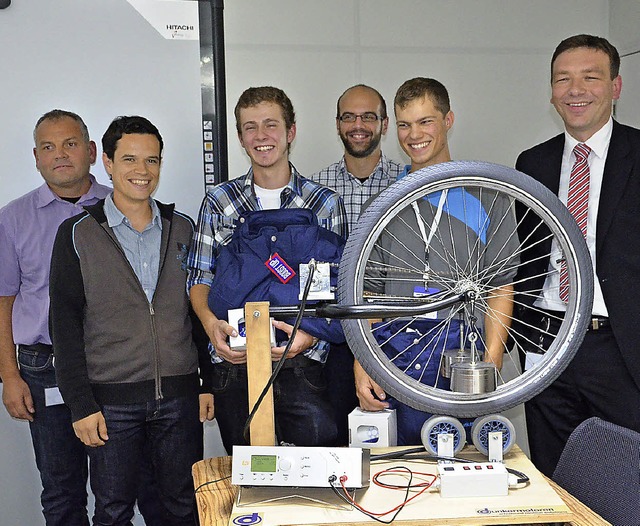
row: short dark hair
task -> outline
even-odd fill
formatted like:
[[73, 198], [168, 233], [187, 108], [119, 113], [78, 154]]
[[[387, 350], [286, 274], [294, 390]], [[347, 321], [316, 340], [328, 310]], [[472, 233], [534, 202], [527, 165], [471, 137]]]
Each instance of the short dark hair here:
[[295, 123], [295, 112], [291, 101], [284, 91], [278, 88], [270, 86], [264, 86], [260, 87], [251, 87], [245, 90], [239, 98], [234, 110], [237, 132], [241, 134], [240, 117], [240, 110], [255, 106], [263, 102], [267, 102], [276, 104], [281, 107], [287, 130], [290, 130]]
[[437, 80], [431, 78], [418, 77], [405, 81], [397, 90], [394, 100], [394, 106], [403, 109], [411, 102], [428, 96], [433, 103], [436, 109], [444, 116], [450, 111], [450, 101], [448, 92], [445, 86]]
[[386, 120], [387, 116], [387, 108], [386, 103], [382, 95], [374, 88], [370, 86], [363, 84], [357, 84], [346, 89], [340, 96], [337, 101], [336, 110], [336, 118], [340, 118], [340, 103], [343, 97], [350, 91], [356, 88], [361, 88], [369, 90], [373, 92], [379, 99], [381, 111], [381, 118]]
[[34, 143], [36, 142], [36, 132], [41, 123], [48, 120], [55, 121], [65, 118], [70, 118], [76, 121], [80, 126], [83, 138], [87, 143], [90, 142], [90, 138], [87, 126], [80, 116], [70, 111], [58, 109], [53, 109], [40, 117], [36, 123], [33, 133]]
[[553, 81], [553, 66], [558, 56], [562, 53], [569, 50], [580, 48], [587, 48], [604, 52], [609, 57], [610, 67], [610, 72], [611, 80], [613, 80], [619, 75], [620, 63], [620, 57], [616, 48], [606, 38], [585, 34], [579, 34], [564, 39], [556, 48], [552, 56], [551, 63], [551, 78]]
[[113, 160], [118, 141], [126, 134], [148, 134], [153, 135], [158, 139], [160, 146], [160, 153], [162, 153], [163, 147], [163, 140], [156, 126], [144, 117], [138, 116], [119, 116], [113, 120], [102, 137], [102, 144], [103, 152], [109, 159]]

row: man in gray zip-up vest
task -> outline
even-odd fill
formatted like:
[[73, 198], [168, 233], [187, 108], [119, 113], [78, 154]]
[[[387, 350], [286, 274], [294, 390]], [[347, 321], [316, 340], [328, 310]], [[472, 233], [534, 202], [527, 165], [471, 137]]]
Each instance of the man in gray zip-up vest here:
[[[186, 260], [194, 226], [191, 219], [150, 197], [158, 184], [163, 143], [157, 128], [143, 117], [119, 117], [113, 121], [102, 138], [104, 166], [113, 181], [114, 191], [107, 198], [61, 225], [54, 245], [50, 280], [51, 328], [60, 391], [71, 412], [75, 433], [86, 446], [91, 461], [90, 478], [96, 501], [94, 524], [129, 524], [133, 514], [140, 459], [146, 446], [150, 450], [154, 474], [167, 515], [165, 524], [194, 524], [192, 510], [193, 490], [190, 466], [203, 457], [202, 421], [213, 418], [213, 399], [200, 384], [198, 373], [199, 356], [192, 333], [198, 322], [192, 323], [186, 289]], [[204, 366], [210, 362], [203, 345]]]

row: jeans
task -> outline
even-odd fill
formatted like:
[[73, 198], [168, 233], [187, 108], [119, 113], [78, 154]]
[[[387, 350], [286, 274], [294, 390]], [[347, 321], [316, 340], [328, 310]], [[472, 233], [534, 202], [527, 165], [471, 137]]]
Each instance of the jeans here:
[[[327, 387], [322, 364], [300, 355], [286, 361], [274, 383], [274, 401], [276, 434], [279, 442], [284, 442], [302, 446], [332, 446], [336, 444], [337, 431], [334, 413], [328, 398]], [[243, 431], [248, 415], [248, 405], [247, 370], [246, 365], [234, 365], [227, 362], [222, 362], [213, 366], [213, 391], [215, 399], [216, 415], [225, 449], [231, 454], [233, 445], [242, 445], [247, 443], [243, 436]]]
[[36, 461], [43, 487], [41, 502], [47, 526], [88, 526], [86, 485], [87, 479], [87, 459], [84, 447], [73, 431], [70, 412], [64, 404], [49, 406], [45, 406], [45, 389], [56, 386], [55, 371], [53, 365], [53, 357], [50, 351], [41, 351], [21, 346], [18, 354], [21, 376], [29, 387], [35, 406], [34, 421], [29, 423]]
[[193, 512], [194, 492], [191, 470], [192, 465], [203, 458], [203, 429], [199, 419], [198, 394], [188, 396], [129, 405], [103, 405], [102, 411], [107, 427], [108, 439], [103, 447], [87, 448], [90, 460], [91, 486], [97, 502], [93, 521], [94, 525], [131, 525], [140, 473], [139, 467], [145, 455], [145, 448], [149, 451], [154, 475], [165, 516], [163, 525], [195, 525]]
[[[41, 502], [47, 526], [67, 525], [72, 526], [89, 524], [87, 513], [87, 483], [88, 463], [86, 451], [82, 443], [75, 435], [72, 425], [71, 415], [66, 405], [45, 406], [45, 389], [57, 386], [51, 351], [41, 344], [33, 346], [20, 346], [18, 360], [22, 377], [29, 387], [36, 409], [34, 421], [30, 423], [30, 428], [36, 461], [43, 487]], [[163, 526], [164, 514], [158, 495], [158, 491], [153, 479], [147, 454], [141, 466], [141, 481], [138, 491], [138, 506], [147, 526]]]
[[331, 387], [327, 392], [336, 417], [337, 433], [336, 446], [348, 446], [349, 442], [348, 416], [359, 404], [355, 389], [355, 381], [353, 369], [354, 365], [354, 356], [346, 343], [343, 344], [331, 344], [324, 368], [326, 378]]

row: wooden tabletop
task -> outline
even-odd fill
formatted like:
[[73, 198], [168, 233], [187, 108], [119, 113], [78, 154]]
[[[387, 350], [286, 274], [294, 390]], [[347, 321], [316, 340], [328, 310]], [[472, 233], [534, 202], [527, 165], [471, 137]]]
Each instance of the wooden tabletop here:
[[[231, 484], [231, 457], [214, 457], [195, 463], [192, 470], [201, 526], [228, 526], [238, 488]], [[611, 525], [559, 486], [536, 471], [537, 485], [548, 484], [558, 495], [569, 510], [565, 513], [549, 515], [530, 514], [520, 517], [507, 516], [503, 517], [493, 516], [489, 519], [482, 517], [469, 517], [453, 519], [447, 519], [446, 523], [452, 525], [517, 524], [540, 524], [565, 521], [574, 526], [602, 526]], [[429, 524], [442, 524], [442, 519], [421, 519], [419, 520], [405, 520], [393, 522], [406, 526], [423, 526]], [[332, 521], [315, 523], [307, 526], [338, 526], [343, 523], [351, 526], [372, 526], [372, 521], [344, 523]], [[521, 461], [526, 458], [519, 449], [514, 455]], [[453, 499], [447, 499], [450, 503]]]

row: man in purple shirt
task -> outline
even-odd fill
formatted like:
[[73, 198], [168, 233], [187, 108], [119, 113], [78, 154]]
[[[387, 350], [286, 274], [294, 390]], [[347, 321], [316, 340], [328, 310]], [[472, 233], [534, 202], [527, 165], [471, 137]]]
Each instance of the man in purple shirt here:
[[93, 204], [110, 194], [110, 188], [99, 184], [90, 173], [90, 166], [96, 161], [96, 144], [90, 140], [86, 125], [77, 114], [61, 110], [51, 110], [38, 120], [34, 132], [36, 167], [46, 182], [40, 187], [11, 202], [0, 210], [0, 376], [3, 382], [3, 403], [12, 418], [29, 421], [35, 455], [43, 486], [41, 501], [47, 525], [88, 525], [86, 502], [87, 459], [83, 444], [75, 437], [68, 408], [63, 403], [56, 385], [51, 342], [48, 327], [50, 261], [53, 243], [59, 224], [82, 211], [82, 206]]

